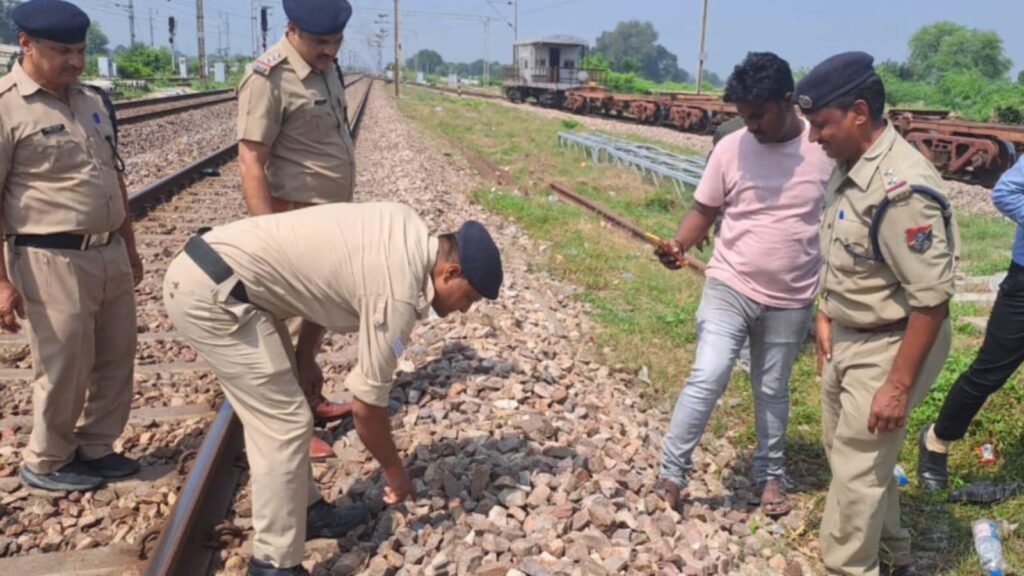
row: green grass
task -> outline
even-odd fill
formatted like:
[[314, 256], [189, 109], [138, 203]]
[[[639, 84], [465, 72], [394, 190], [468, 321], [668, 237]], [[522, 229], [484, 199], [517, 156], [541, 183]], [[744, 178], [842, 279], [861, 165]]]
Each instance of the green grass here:
[[[402, 111], [433, 133], [445, 136], [455, 145], [505, 168], [516, 184], [515, 188], [489, 188], [474, 192], [475, 200], [490, 210], [516, 221], [529, 236], [544, 246], [541, 266], [580, 288], [579, 297], [591, 306], [591, 316], [598, 326], [597, 351], [606, 363], [621, 365], [634, 372], [646, 365], [653, 383], [646, 397], [669, 410], [692, 360], [695, 333], [694, 318], [702, 284], [696, 273], [666, 271], [652, 256], [649, 248], [603, 225], [598, 218], [560, 200], [553, 201], [546, 183], [554, 179], [658, 234], [670, 235], [691, 199], [660, 188], [628, 170], [591, 164], [578, 152], [557, 147], [556, 132], [576, 128], [508, 106], [476, 100], [461, 100], [410, 88], [400, 104]], [[1017, 521], [1024, 512], [1024, 497], [1018, 497], [988, 509], [947, 504], [938, 497], [918, 492], [913, 481], [904, 498], [904, 519], [915, 534], [915, 549], [924, 574], [977, 575], [969, 531], [970, 521], [982, 516]], [[1024, 477], [1024, 387], [1018, 374], [989, 404], [951, 455], [951, 469], [957, 486], [985, 476], [1004, 480]], [[796, 362], [791, 380], [791, 407], [787, 449], [789, 470], [809, 491], [797, 495], [811, 521], [801, 543], [805, 549], [815, 549], [816, 522], [830, 477], [820, 435], [820, 392], [812, 346], [807, 346]], [[935, 419], [949, 388], [974, 359], [983, 335], [962, 318], [985, 315], [988, 310], [978, 304], [953, 302], [951, 309], [955, 330], [953, 351], [931, 393], [910, 416], [901, 462], [913, 478], [917, 454], [914, 437], [920, 426]], [[1000, 218], [960, 215], [963, 266], [969, 275], [989, 274], [1006, 268], [1014, 228]], [[751, 449], [755, 441], [750, 383], [747, 376], [737, 371], [725, 397], [713, 416], [708, 432], [733, 439], [742, 448]], [[1014, 534], [1006, 535], [1004, 545], [1011, 566], [1020, 566], [1024, 558], [1024, 542]], [[991, 440], [1001, 457], [998, 465], [980, 465], [973, 448]]]
[[1015, 225], [1007, 218], [972, 214], [957, 214], [957, 220], [960, 228], [961, 240], [961, 257], [965, 264], [965, 272], [975, 276], [990, 275], [1006, 270], [1010, 260], [1011, 248], [1015, 233]]

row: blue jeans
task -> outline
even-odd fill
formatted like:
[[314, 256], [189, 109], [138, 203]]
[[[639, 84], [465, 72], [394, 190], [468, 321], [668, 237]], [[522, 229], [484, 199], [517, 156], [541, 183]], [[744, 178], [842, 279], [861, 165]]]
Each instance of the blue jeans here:
[[759, 482], [772, 478], [784, 479], [784, 449], [789, 410], [789, 380], [793, 364], [808, 333], [813, 312], [812, 304], [802, 308], [788, 309], [764, 306], [748, 298], [720, 281], [710, 278], [705, 282], [701, 302], [697, 312], [698, 335], [696, 358], [689, 377], [679, 395], [669, 429], [664, 439], [660, 475], [682, 485], [693, 466], [692, 454], [703, 434], [711, 414], [728, 383], [734, 364], [745, 343], [749, 338], [751, 378], [754, 399], [757, 448], [753, 457], [754, 481]]

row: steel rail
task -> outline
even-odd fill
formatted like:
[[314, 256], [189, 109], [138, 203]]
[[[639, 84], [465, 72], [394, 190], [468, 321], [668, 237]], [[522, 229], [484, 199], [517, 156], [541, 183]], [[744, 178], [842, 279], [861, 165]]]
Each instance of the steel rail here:
[[196, 92], [153, 98], [144, 98], [120, 101], [114, 103], [115, 110], [119, 112], [136, 108], [165, 104], [202, 98], [212, 96], [222, 95], [233, 93], [235, 89], [224, 89]]
[[[237, 463], [244, 446], [241, 425], [228, 400], [224, 399], [213, 422], [200, 447], [194, 465], [178, 495], [174, 508], [163, 528], [152, 552], [141, 559], [148, 561], [144, 572], [145, 576], [200, 576], [208, 573], [217, 551], [216, 527], [230, 508], [241, 471]], [[372, 81], [350, 122], [353, 140], [357, 140], [363, 112], [372, 88]], [[148, 188], [133, 195], [136, 203], [143, 203], [145, 198], [154, 199], [167, 192], [167, 188]], [[192, 165], [193, 173], [176, 181], [178, 186], [210, 164]], [[366, 78], [365, 75], [346, 84], [347, 88]], [[223, 149], [205, 160], [223, 152], [229, 159], [231, 154]]]
[[175, 115], [184, 112], [224, 103], [235, 101], [235, 94], [229, 94], [218, 97], [211, 97], [207, 100], [194, 101], [192, 100], [186, 101], [180, 105], [146, 112], [140, 112], [132, 115], [118, 116], [118, 125], [123, 126], [135, 124], [163, 117]]
[[[599, 215], [606, 221], [624, 230], [637, 239], [659, 248], [665, 247], [666, 241], [649, 232], [645, 231], [635, 224], [611, 211], [607, 208], [570, 190], [562, 185], [553, 182], [548, 185], [560, 195], [585, 208]], [[703, 275], [706, 268], [706, 263], [689, 254], [683, 254], [682, 257], [686, 266], [693, 268]]]

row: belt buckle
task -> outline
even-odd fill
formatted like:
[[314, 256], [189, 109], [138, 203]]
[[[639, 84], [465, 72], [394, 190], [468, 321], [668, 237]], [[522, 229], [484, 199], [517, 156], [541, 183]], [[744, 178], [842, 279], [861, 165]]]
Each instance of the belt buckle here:
[[100, 246], [105, 245], [109, 242], [111, 234], [109, 231], [105, 233], [88, 235], [84, 235], [82, 243], [81, 250], [86, 250], [94, 246]]

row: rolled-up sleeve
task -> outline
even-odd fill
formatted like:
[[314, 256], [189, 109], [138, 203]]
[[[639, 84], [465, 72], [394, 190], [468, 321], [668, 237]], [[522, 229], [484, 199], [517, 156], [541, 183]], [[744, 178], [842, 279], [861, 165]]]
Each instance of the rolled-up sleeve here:
[[346, 388], [359, 400], [378, 407], [387, 407], [394, 373], [397, 363], [409, 341], [409, 337], [417, 317], [414, 304], [385, 297], [366, 298], [360, 305], [360, 325], [358, 339], [358, 363], [345, 380]]
[[[940, 305], [949, 300], [954, 294], [954, 257], [953, 234], [948, 234], [941, 208], [935, 200], [920, 194], [912, 194], [908, 198], [892, 203], [885, 214], [879, 227], [878, 236], [881, 252], [906, 294], [908, 304], [915, 308], [928, 308]], [[956, 223], [951, 221], [951, 229]]]
[[999, 211], [1019, 225], [1024, 226], [1024, 158], [1020, 158], [1014, 166], [1004, 173], [992, 190], [991, 194], [993, 203]]

